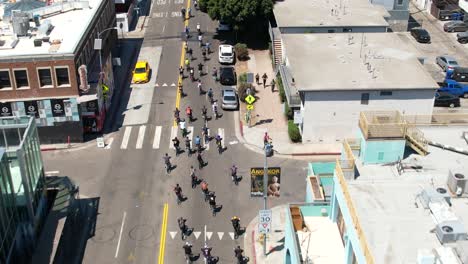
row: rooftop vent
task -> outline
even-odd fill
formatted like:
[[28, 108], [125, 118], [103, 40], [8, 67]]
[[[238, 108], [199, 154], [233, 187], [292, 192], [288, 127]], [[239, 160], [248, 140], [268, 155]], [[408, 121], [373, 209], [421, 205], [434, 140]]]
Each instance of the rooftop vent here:
[[26, 36], [30, 27], [29, 22], [29, 17], [27, 13], [15, 11], [12, 14], [12, 18], [13, 32], [18, 36]]
[[449, 174], [447, 180], [447, 185], [451, 192], [455, 193], [458, 196], [460, 196], [467, 191], [468, 185], [468, 176], [467, 178], [464, 174], [458, 173], [453, 173], [450, 169]]
[[39, 26], [38, 31], [38, 35], [42, 37], [45, 36], [49, 35], [53, 27], [50, 20], [46, 20]]
[[439, 240], [442, 244], [454, 242], [461, 240], [466, 240], [467, 236], [467, 234], [464, 228], [464, 227], [460, 221], [446, 221], [441, 223], [436, 226], [436, 234]]

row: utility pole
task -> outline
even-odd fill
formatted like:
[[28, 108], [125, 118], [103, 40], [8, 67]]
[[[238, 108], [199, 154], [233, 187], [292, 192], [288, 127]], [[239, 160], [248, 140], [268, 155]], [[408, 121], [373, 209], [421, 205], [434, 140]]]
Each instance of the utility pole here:
[[[268, 169], [267, 158], [268, 150], [267, 146], [264, 146], [264, 152], [265, 156], [264, 165], [263, 186], [264, 210], [266, 210], [268, 209], [267, 202], [267, 194], [268, 174]], [[267, 240], [267, 235], [268, 234], [264, 233], [263, 246], [263, 252], [265, 257], [267, 254], [266, 244]]]

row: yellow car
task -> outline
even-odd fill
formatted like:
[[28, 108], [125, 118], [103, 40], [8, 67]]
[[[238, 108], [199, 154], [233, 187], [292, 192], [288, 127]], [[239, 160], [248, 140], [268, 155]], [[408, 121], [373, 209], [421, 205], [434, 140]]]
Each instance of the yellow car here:
[[133, 83], [145, 83], [149, 81], [149, 77], [150, 69], [149, 65], [147, 61], [138, 61], [133, 72]]

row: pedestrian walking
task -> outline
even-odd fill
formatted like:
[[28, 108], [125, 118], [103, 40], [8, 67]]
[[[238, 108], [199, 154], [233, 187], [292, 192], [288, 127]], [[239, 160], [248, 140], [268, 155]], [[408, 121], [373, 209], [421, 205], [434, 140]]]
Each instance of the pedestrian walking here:
[[211, 52], [210, 47], [211, 49], [211, 43], [207, 41], [205, 45], [208, 56]]
[[193, 51], [190, 47], [187, 52], [187, 56], [191, 59], [189, 60], [193, 60]]
[[259, 81], [260, 77], [258, 73], [255, 75], [256, 84], [258, 85], [260, 82]]
[[264, 73], [262, 77], [263, 81], [263, 85], [265, 89], [266, 86], [266, 82], [268, 77], [266, 73]]
[[203, 42], [203, 38], [202, 35], [199, 35], [198, 38], [199, 43], [199, 47], [202, 47]]
[[273, 78], [270, 84], [271, 88], [271, 92], [273, 93], [275, 88], [275, 81]]

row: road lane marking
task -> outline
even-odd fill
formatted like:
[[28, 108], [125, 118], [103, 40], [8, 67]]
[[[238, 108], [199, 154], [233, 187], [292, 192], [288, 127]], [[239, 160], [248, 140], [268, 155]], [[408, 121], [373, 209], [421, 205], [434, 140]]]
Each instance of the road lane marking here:
[[225, 144], [224, 143], [225, 139], [224, 132], [224, 128], [218, 128], [218, 135], [220, 135], [221, 139], [222, 137], [221, 143], [224, 148]]
[[224, 234], [224, 232], [217, 232], [219, 238], [221, 241]]
[[[205, 137], [203, 137], [204, 144], [204, 148], [207, 150], [209, 150], [210, 144], [209, 146], [210, 142], [211, 141], [205, 141]], [[210, 129], [208, 129], [208, 136], [210, 136]]]
[[153, 142], [153, 149], [159, 149], [160, 143], [161, 131], [162, 127], [160, 126], [156, 126]]
[[125, 129], [124, 135], [122, 140], [121, 147], [119, 148], [123, 149], [127, 149], [128, 143], [130, 136], [132, 128], [131, 126], [127, 126]]
[[105, 147], [105, 149], [110, 149], [114, 139], [112, 136], [111, 138], [109, 138], [108, 142]]
[[163, 214], [162, 225], [161, 224], [160, 240], [159, 255], [158, 262], [159, 264], [163, 264], [164, 262], [165, 245], [167, 228], [168, 208], [168, 203], [165, 203], [164, 205]]
[[165, 87], [168, 86], [167, 83], [165, 83], [161, 86]]
[[176, 137], [178, 132], [178, 127], [171, 127], [171, 134], [170, 138], [169, 147], [171, 149], [175, 149], [172, 143], [172, 139]]
[[177, 233], [177, 231], [173, 232], [169, 232], [172, 239], [174, 239]]
[[208, 240], [210, 240], [212, 236], [213, 232], [206, 232], [206, 236]]
[[199, 231], [195, 232], [193, 232], [194, 235], [197, 240], [201, 234], [201, 232]]
[[166, 25], [164, 25], [162, 31], [162, 33], [164, 33]]
[[120, 231], [118, 242], [115, 255], [115, 258], [119, 257], [118, 256], [120, 245], [122, 235], [125, 222], [126, 216], [126, 211], [124, 211], [123, 218]]
[[145, 136], [146, 127], [145, 125], [141, 125], [139, 129], [137, 141], [136, 145], [136, 149], [141, 149], [143, 145], [144, 136]]
[[234, 240], [234, 236], [235, 237], [233, 232], [229, 232], [229, 236], [230, 236], [232, 240]]

